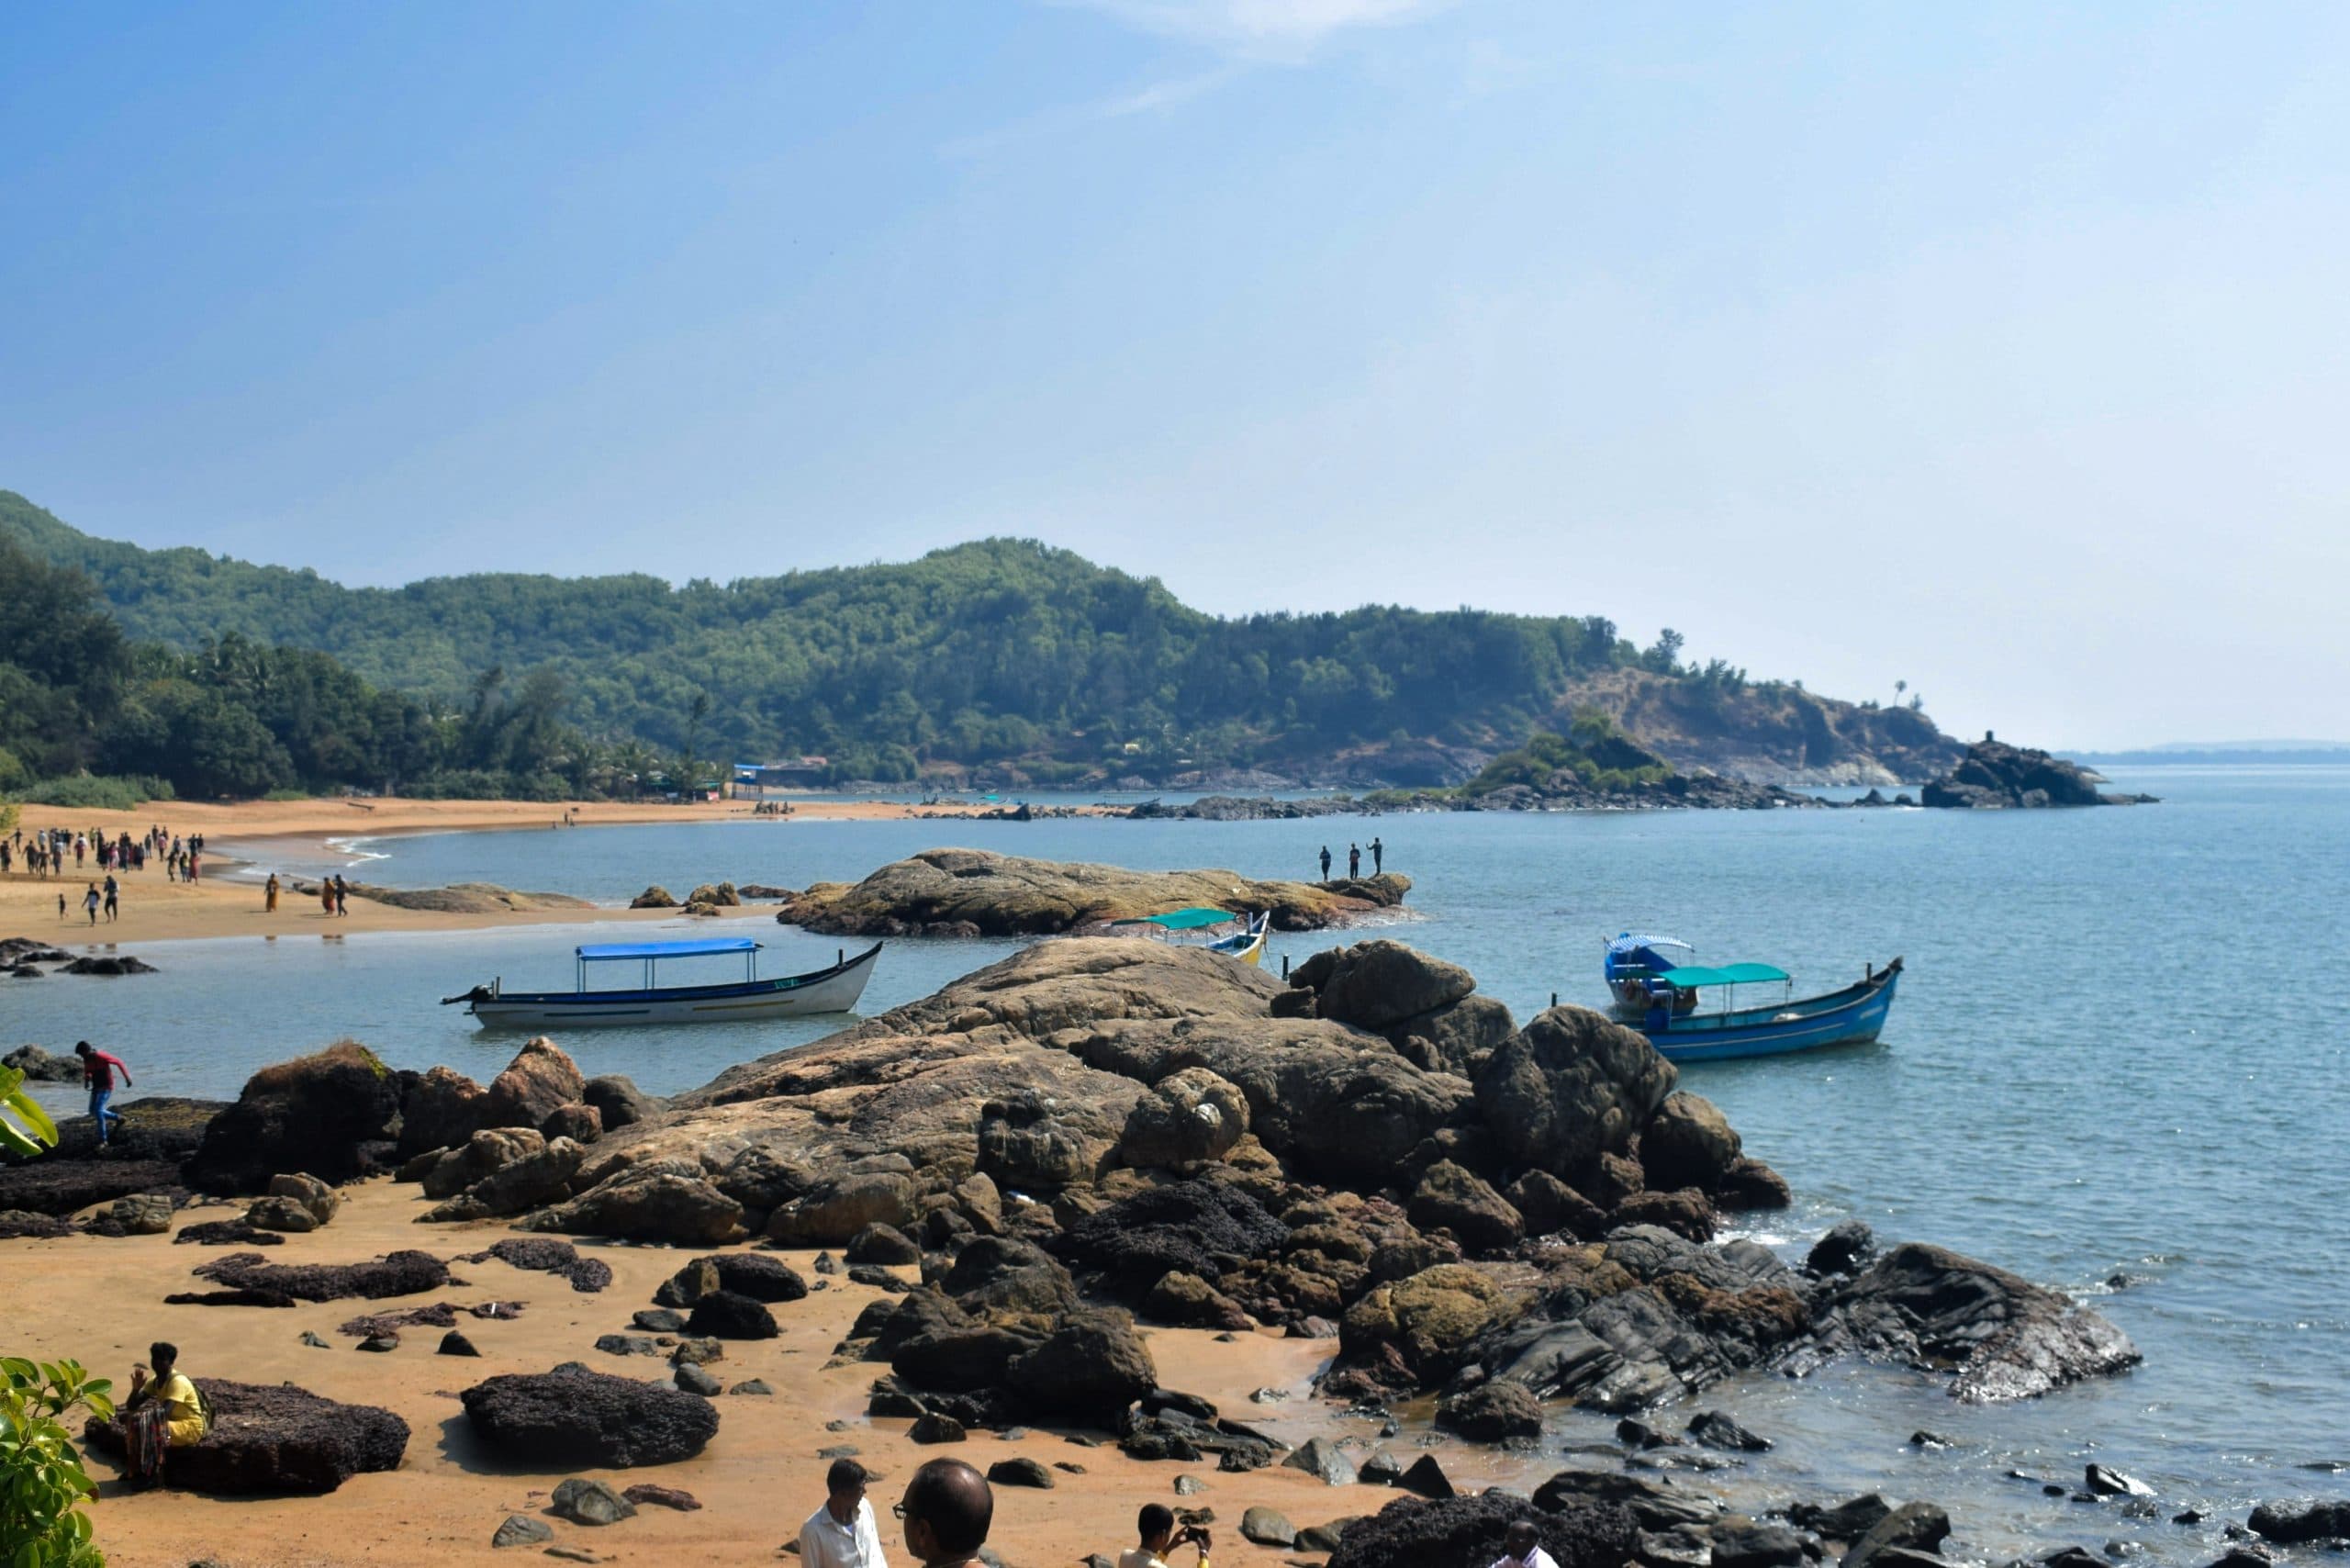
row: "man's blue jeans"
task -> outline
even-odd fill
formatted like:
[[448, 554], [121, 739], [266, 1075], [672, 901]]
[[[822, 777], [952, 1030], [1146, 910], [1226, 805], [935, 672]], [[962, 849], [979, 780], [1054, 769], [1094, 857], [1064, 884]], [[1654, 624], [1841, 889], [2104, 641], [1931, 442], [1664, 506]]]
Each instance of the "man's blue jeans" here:
[[114, 1092], [111, 1088], [102, 1089], [94, 1087], [90, 1092], [89, 1113], [97, 1125], [98, 1138], [101, 1145], [107, 1141], [110, 1124], [121, 1121], [123, 1116], [108, 1108]]

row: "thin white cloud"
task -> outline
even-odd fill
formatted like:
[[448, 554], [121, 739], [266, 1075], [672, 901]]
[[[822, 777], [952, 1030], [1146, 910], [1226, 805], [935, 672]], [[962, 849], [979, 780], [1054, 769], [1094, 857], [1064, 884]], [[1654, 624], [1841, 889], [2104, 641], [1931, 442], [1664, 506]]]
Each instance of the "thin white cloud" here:
[[1309, 50], [1336, 34], [1358, 28], [1398, 25], [1435, 11], [1450, 0], [1056, 0], [1058, 4], [1080, 6], [1152, 32], [1203, 41], [1244, 52], [1288, 53]]
[[942, 155], [950, 158], [975, 158], [1023, 141], [1068, 132], [1093, 125], [1170, 109], [1213, 93], [1242, 73], [1244, 67], [1233, 62], [1204, 72], [1171, 78], [1100, 100], [1047, 109], [1009, 124], [952, 140], [939, 148]]

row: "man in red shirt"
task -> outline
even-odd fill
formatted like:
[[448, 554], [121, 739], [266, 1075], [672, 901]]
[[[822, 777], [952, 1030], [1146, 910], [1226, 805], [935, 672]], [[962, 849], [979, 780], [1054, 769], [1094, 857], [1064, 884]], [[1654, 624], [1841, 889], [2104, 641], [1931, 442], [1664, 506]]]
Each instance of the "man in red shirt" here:
[[95, 1048], [87, 1040], [75, 1044], [74, 1052], [82, 1059], [84, 1081], [90, 1090], [89, 1113], [96, 1125], [98, 1141], [102, 1147], [108, 1141], [110, 1124], [121, 1121], [123, 1116], [109, 1108], [117, 1073], [120, 1073], [123, 1085], [127, 1087], [134, 1083], [125, 1062], [112, 1054]]

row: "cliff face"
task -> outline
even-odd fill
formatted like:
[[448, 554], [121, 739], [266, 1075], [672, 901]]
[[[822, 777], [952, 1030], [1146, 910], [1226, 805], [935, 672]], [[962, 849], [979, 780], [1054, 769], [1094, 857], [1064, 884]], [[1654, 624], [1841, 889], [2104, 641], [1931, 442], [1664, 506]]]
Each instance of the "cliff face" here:
[[1574, 683], [1557, 704], [1557, 724], [1562, 729], [1578, 709], [1600, 708], [1645, 745], [1682, 769], [1702, 767], [1762, 783], [1884, 785], [1918, 783], [1939, 777], [1955, 767], [1966, 754], [1964, 745], [1941, 733], [1925, 714], [1904, 708], [1870, 708], [1818, 696], [1789, 686], [1751, 682], [1737, 689], [1625, 667], [1607, 671]]

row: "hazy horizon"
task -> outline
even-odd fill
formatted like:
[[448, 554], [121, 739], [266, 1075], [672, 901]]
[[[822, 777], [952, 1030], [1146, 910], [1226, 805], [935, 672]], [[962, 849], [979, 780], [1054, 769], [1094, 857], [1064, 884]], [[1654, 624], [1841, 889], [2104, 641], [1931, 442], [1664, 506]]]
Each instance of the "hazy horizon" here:
[[360, 586], [489, 569], [735, 577], [915, 554], [990, 534], [1043, 538], [1225, 614], [1389, 603], [1608, 617], [1642, 644], [1673, 625], [1687, 651], [1855, 700], [1908, 683], [1950, 733], [2115, 751], [2219, 734], [2350, 732], [2350, 698], [2313, 677], [2350, 654], [2350, 629], [2313, 601], [2347, 559], [2344, 325], [2332, 274], [2350, 218], [2339, 160], [2350, 15], [2324, 8], [1615, 13], [1469, 0], [1080, 0], [1012, 7], [569, 7], [20, 11], [0, 24], [0, 193], [17, 223], [0, 268], [0, 480], [88, 533], [304, 567]]

